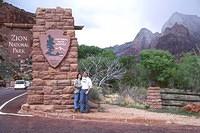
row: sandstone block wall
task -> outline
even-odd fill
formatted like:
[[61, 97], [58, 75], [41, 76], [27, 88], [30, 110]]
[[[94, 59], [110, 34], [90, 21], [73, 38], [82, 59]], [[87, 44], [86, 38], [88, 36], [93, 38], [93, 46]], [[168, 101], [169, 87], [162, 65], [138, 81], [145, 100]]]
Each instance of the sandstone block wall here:
[[[75, 39], [74, 19], [72, 16], [72, 10], [68, 9], [58, 8], [54, 9], [38, 8], [36, 12], [36, 23], [33, 27], [33, 34], [32, 57], [32, 67], [33, 71], [32, 74], [33, 78], [32, 85], [28, 91], [27, 104], [31, 106], [32, 105], [36, 105], [53, 106], [52, 111], [59, 110], [68, 109], [73, 108], [73, 84], [72, 82], [76, 77], [78, 69], [78, 47], [77, 49], [78, 43], [76, 37]], [[43, 34], [49, 29], [59, 29], [64, 31], [64, 35], [69, 35], [71, 41], [68, 53], [60, 65], [55, 69], [50, 66], [44, 56], [40, 47], [40, 43], [39, 36]]]
[[149, 87], [147, 93], [147, 104], [151, 107], [149, 108], [157, 109], [161, 109], [162, 108], [162, 104], [160, 91], [160, 87]]

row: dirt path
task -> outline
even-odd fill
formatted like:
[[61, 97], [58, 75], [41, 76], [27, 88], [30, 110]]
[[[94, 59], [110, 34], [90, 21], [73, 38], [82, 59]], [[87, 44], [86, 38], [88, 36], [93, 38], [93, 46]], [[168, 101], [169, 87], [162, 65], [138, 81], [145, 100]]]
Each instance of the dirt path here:
[[94, 113], [93, 116], [94, 114], [97, 118], [99, 115], [99, 117], [103, 115], [104, 118], [109, 117], [115, 119], [123, 118], [127, 118], [127, 121], [136, 120], [144, 120], [152, 122], [154, 121], [154, 123], [159, 122], [169, 124], [174, 124], [187, 125], [191, 125], [200, 126], [200, 118], [193, 116], [187, 116], [172, 114], [168, 113], [164, 113], [150, 112], [149, 111], [132, 108], [127, 108], [121, 107], [114, 105], [106, 105], [106, 104], [102, 106], [106, 109], [105, 112], [106, 113]]
[[[79, 114], [73, 114], [72, 112], [71, 117], [74, 119], [96, 120], [108, 121], [117, 122], [134, 123], [150, 125], [164, 125], [168, 124], [185, 125], [200, 126], [200, 118], [198, 118], [194, 116], [190, 117], [188, 116], [178, 115], [167, 113], [161, 113], [151, 112], [144, 110], [137, 109], [131, 108], [127, 108], [121, 107], [114, 105], [108, 105], [106, 104], [101, 106], [106, 109], [105, 110], [104, 112], [98, 112], [86, 114], [82, 114], [78, 113]], [[63, 117], [64, 116], [68, 116], [71, 114], [63, 114]], [[62, 117], [62, 114], [60, 114], [61, 115]]]
[[121, 107], [115, 105], [111, 105], [103, 104], [105, 105], [100, 105], [105, 109], [104, 112], [100, 112], [82, 113], [76, 113], [70, 112], [67, 110], [62, 112], [56, 113], [50, 113], [36, 112], [32, 115], [43, 117], [53, 118], [60, 119], [85, 120], [102, 121], [115, 122], [132, 123], [136, 124], [149, 125], [157, 125], [155, 126], [162, 125], [181, 125], [200, 126], [200, 118], [194, 116], [190, 117], [188, 116], [178, 115], [167, 113], [159, 113], [143, 110], [131, 108], [127, 108]]

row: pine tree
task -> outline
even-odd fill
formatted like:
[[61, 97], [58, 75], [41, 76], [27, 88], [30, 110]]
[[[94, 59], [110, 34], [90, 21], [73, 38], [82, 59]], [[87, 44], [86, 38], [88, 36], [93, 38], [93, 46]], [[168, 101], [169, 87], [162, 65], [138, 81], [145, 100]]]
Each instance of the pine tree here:
[[53, 52], [55, 48], [54, 49], [55, 42], [54, 44], [54, 39], [55, 38], [51, 37], [51, 35], [48, 35], [47, 46], [48, 50], [46, 54], [51, 55], [53, 55], [52, 51]]

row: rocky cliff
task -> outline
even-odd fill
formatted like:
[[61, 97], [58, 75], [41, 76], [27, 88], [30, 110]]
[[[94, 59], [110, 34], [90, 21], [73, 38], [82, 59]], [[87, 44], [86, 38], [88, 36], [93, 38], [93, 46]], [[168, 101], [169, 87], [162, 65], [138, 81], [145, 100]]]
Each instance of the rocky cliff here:
[[113, 47], [115, 48], [114, 52], [117, 56], [132, 55], [137, 55], [139, 54], [141, 50], [145, 49], [154, 48], [159, 49], [166, 50], [170, 52], [176, 56], [179, 56], [187, 52], [191, 52], [195, 51], [199, 46], [200, 48], [200, 17], [193, 15], [186, 15], [179, 13], [174, 13], [164, 25], [161, 33], [153, 33], [149, 30], [145, 28], [142, 28], [133, 41], [126, 43], [122, 45], [118, 45], [117, 47]]
[[27, 12], [12, 5], [7, 3], [4, 3], [0, 5], [0, 46], [1, 48], [3, 44], [5, 44], [6, 39], [7, 35], [11, 29], [4, 26], [3, 23], [19, 23], [34, 24], [35, 22], [35, 14]]
[[35, 14], [27, 12], [22, 9], [20, 9], [12, 5], [7, 3], [4, 3], [0, 5], [0, 23], [27, 23], [31, 24], [35, 23]]
[[176, 23], [173, 27], [169, 28], [166, 28], [162, 35], [158, 40], [157, 44], [156, 44], [155, 48], [158, 49], [166, 50], [170, 52], [178, 57], [185, 53], [189, 52], [193, 52], [196, 48], [196, 45], [195, 45], [198, 41], [194, 39], [192, 35], [190, 33], [188, 29], [184, 26]]
[[184, 26], [188, 29], [190, 33], [196, 40], [200, 40], [200, 17], [199, 17], [195, 15], [186, 15], [181, 13], [175, 12], [177, 13], [174, 13], [164, 25], [162, 28], [162, 32], [163, 32], [167, 29], [165, 28], [172, 28], [176, 23]]

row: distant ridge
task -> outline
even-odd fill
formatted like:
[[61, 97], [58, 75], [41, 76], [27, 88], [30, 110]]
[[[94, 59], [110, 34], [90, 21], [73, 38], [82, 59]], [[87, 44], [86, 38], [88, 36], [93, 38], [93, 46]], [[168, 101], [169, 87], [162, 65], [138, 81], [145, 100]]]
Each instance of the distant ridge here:
[[146, 49], [150, 49], [150, 48], [167, 50], [176, 56], [180, 56], [185, 53], [187, 52], [191, 52], [195, 51], [196, 48], [197, 50], [197, 46], [200, 47], [200, 17], [199, 17], [195, 15], [186, 15], [181, 13], [175, 12], [162, 27], [162, 32], [160, 33], [153, 33], [149, 30], [146, 28], [142, 28], [136, 36], [133, 41], [120, 45], [115, 46], [111, 48], [116, 55], [118, 56], [137, 55], [139, 54], [141, 50]]

